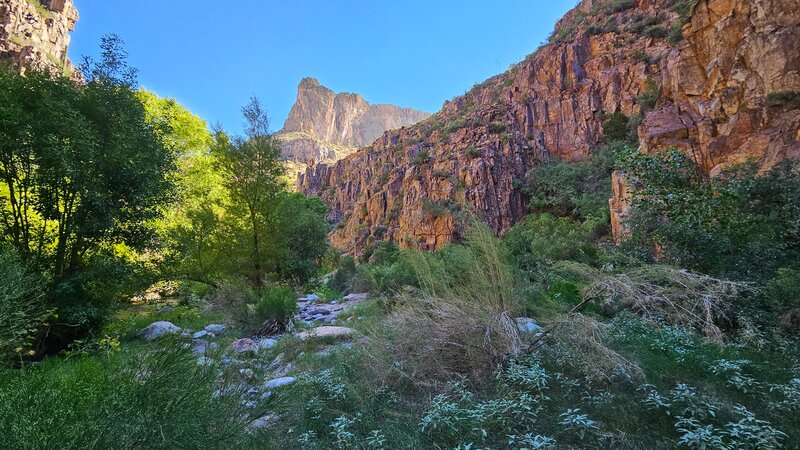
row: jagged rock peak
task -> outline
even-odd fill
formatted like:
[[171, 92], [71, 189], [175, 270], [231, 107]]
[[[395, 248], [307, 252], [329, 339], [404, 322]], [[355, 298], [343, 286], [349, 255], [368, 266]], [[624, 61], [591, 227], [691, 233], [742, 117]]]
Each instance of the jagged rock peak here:
[[307, 133], [327, 143], [351, 147], [360, 147], [370, 144], [386, 130], [398, 128], [412, 124], [429, 116], [429, 114], [418, 110], [391, 105], [372, 105], [356, 93], [336, 93], [324, 86], [315, 78], [306, 77], [301, 80], [298, 86], [296, 101], [291, 110], [282, 131], [286, 133], [297, 132]]

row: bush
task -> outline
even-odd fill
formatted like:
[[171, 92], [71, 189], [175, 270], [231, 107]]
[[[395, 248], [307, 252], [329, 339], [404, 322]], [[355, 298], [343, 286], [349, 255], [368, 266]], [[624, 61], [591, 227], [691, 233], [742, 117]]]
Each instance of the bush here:
[[654, 109], [661, 94], [659, 87], [653, 79], [648, 78], [646, 82], [646, 86], [642, 93], [638, 94], [637, 101], [640, 106], [642, 114], [648, 112]]
[[285, 327], [286, 323], [290, 320], [297, 307], [297, 298], [294, 292], [290, 287], [281, 287], [267, 288], [260, 298], [255, 306], [255, 310], [256, 318], [262, 323], [275, 323]]
[[789, 309], [800, 308], [800, 270], [788, 268], [779, 268], [775, 277], [767, 282], [764, 291], [765, 295], [773, 309], [780, 312]]
[[519, 267], [527, 272], [534, 272], [557, 261], [572, 260], [586, 263], [596, 261], [598, 254], [597, 248], [592, 244], [590, 239], [592, 232], [590, 224], [584, 225], [567, 218], [558, 218], [548, 214], [529, 215], [506, 233], [503, 237], [503, 241], [515, 259]]
[[795, 161], [785, 160], [763, 175], [757, 175], [757, 166], [750, 164], [731, 167], [711, 180], [701, 173], [690, 158], [675, 150], [651, 157], [632, 150], [619, 156], [622, 165], [630, 175], [634, 187], [633, 206], [630, 218], [631, 234], [625, 246], [630, 253], [649, 259], [659, 257], [670, 263], [709, 275], [763, 282], [773, 277], [780, 267], [793, 267], [800, 258], [800, 229], [796, 219], [800, 214], [800, 169]]
[[773, 92], [767, 95], [767, 106], [781, 106], [796, 107], [797, 104], [800, 103], [800, 92], [792, 91], [781, 91], [777, 92]]
[[530, 198], [530, 208], [532, 212], [546, 212], [559, 217], [568, 217], [578, 220], [595, 219], [600, 223], [608, 221], [608, 199], [611, 195], [611, 174], [614, 168], [613, 149], [620, 147], [623, 143], [615, 143], [598, 149], [588, 158], [575, 164], [562, 161], [554, 161], [532, 169], [526, 176], [523, 190]]
[[21, 264], [12, 250], [0, 245], [0, 303], [0, 364], [16, 357], [18, 359], [30, 351], [30, 346], [38, 328], [49, 315], [41, 288], [43, 280], [39, 277], [30, 274]]
[[338, 266], [334, 274], [328, 282], [328, 287], [335, 291], [345, 293], [350, 292], [352, 287], [351, 282], [356, 273], [356, 266], [355, 259], [350, 255], [341, 255], [338, 262]]
[[401, 331], [397, 349], [412, 376], [425, 382], [449, 380], [454, 376], [470, 375], [476, 379], [481, 379], [489, 375], [508, 357], [521, 352], [522, 345], [513, 314], [520, 309], [521, 300], [515, 286], [513, 271], [500, 242], [485, 224], [471, 223], [463, 245], [452, 245], [434, 255], [410, 251], [407, 258], [420, 287], [418, 296], [403, 295], [389, 321]]

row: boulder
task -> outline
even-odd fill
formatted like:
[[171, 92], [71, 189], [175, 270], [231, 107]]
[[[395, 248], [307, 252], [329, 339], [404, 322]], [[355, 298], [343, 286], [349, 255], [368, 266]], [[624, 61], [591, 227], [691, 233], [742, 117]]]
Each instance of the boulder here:
[[351, 328], [336, 326], [323, 326], [304, 331], [295, 335], [299, 339], [303, 341], [315, 338], [326, 338], [343, 339], [352, 337], [359, 334], [359, 332]]
[[246, 338], [242, 338], [234, 341], [229, 345], [229, 349], [234, 352], [238, 354], [249, 353], [255, 353], [258, 351], [258, 347], [252, 339]]
[[262, 338], [255, 341], [254, 342], [257, 349], [258, 350], [262, 350], [272, 348], [278, 342], [274, 339], [268, 338]]
[[209, 333], [205, 330], [201, 330], [192, 334], [192, 339], [200, 339], [208, 335]]
[[148, 342], [156, 340], [170, 334], [179, 334], [183, 330], [170, 322], [166, 321], [158, 321], [149, 325], [140, 331], [139, 336]]
[[192, 342], [192, 352], [197, 355], [204, 355], [207, 349], [208, 345], [208, 341], [201, 339], [197, 339]]
[[265, 389], [269, 390], [284, 386], [294, 383], [297, 379], [294, 377], [285, 376], [287, 377], [284, 377], [273, 379], [264, 384]]
[[206, 326], [204, 330], [209, 333], [217, 335], [221, 334], [225, 331], [226, 327], [225, 325], [217, 324], [211, 324]]
[[361, 301], [366, 299], [368, 294], [366, 293], [352, 293], [348, 295], [343, 297], [342, 301], [346, 302], [357, 301]]
[[316, 302], [320, 300], [320, 296], [312, 293], [313, 294], [309, 294], [305, 297], [307, 301], [312, 302]]

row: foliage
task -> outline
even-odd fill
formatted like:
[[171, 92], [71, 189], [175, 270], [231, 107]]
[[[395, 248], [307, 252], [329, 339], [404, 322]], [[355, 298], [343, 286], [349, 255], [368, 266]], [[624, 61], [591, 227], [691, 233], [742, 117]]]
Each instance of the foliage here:
[[[647, 78], [644, 90], [637, 96], [637, 102], [640, 106], [641, 110], [643, 114], [654, 109], [661, 95], [661, 91], [654, 79]], [[645, 31], [648, 35], [655, 34], [662, 38], [661, 34], [666, 35], [666, 30], [662, 32], [663, 28], [657, 27], [650, 27]]]
[[709, 180], [689, 158], [676, 150], [662, 154], [651, 156], [632, 151], [620, 154], [623, 165], [631, 177], [634, 187], [633, 212], [629, 221], [632, 231], [628, 244], [629, 251], [645, 256], [652, 255], [652, 249], [657, 246], [660, 257], [671, 263], [703, 273], [740, 279], [764, 280], [773, 276], [778, 268], [792, 266], [800, 257], [800, 227], [797, 220], [800, 206], [800, 172], [794, 162], [788, 159], [763, 175], [758, 175], [753, 164], [731, 167]]
[[45, 321], [49, 314], [45, 304], [41, 284], [43, 280], [27, 271], [21, 264], [12, 250], [4, 246], [0, 246], [0, 278], [2, 282], [0, 286], [0, 365], [15, 357], [19, 358], [31, 351], [30, 346], [32, 338], [41, 324]]
[[794, 91], [779, 91], [769, 93], [766, 98], [768, 106], [785, 106], [789, 108], [796, 107], [800, 102], [800, 92]]
[[517, 266], [524, 271], [532, 272], [558, 261], [567, 260], [590, 262], [597, 260], [599, 250], [591, 243], [592, 229], [592, 224], [581, 224], [568, 218], [556, 217], [549, 214], [528, 215], [510, 230], [503, 235], [503, 242], [515, 259]]
[[600, 223], [608, 222], [608, 198], [610, 197], [611, 173], [614, 167], [613, 150], [621, 147], [623, 143], [615, 143], [606, 147], [599, 148], [583, 161], [576, 162], [552, 161], [531, 170], [526, 176], [523, 190], [530, 198], [530, 208], [532, 212], [546, 212], [559, 217], [569, 217], [581, 221], [592, 219]]
[[265, 289], [255, 306], [255, 311], [258, 321], [262, 323], [273, 322], [280, 324], [284, 324], [290, 320], [296, 309], [297, 305], [296, 295], [292, 289], [286, 286]]
[[[101, 288], [94, 275], [110, 268], [109, 262], [125, 264], [136, 258], [135, 252], [146, 249], [152, 241], [153, 234], [150, 225], [170, 198], [173, 181], [169, 175], [175, 166], [175, 149], [160, 137], [167, 133], [167, 124], [152, 124], [135, 91], [135, 71], [127, 65], [127, 55], [122, 49], [120, 39], [113, 35], [102, 38], [100, 61], [86, 60], [82, 66], [85, 83], [77, 84], [67, 79], [31, 72], [22, 77], [11, 71], [1, 72], [0, 129], [0, 234], [5, 242], [12, 245], [25, 265], [47, 274], [52, 281], [47, 297], [52, 305], [62, 307], [61, 322], [70, 326], [52, 331], [51, 336], [80, 330], [102, 314], [84, 314], [82, 305], [102, 311], [112, 301], [130, 293], [122, 290], [136, 283], [115, 281], [117, 289], [109, 283]], [[118, 276], [134, 272], [118, 266], [114, 271]]]

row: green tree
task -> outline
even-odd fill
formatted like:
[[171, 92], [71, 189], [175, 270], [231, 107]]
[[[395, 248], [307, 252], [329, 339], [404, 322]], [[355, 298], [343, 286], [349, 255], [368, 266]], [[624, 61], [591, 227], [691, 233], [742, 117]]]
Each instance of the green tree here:
[[238, 218], [249, 241], [247, 248], [250, 269], [249, 278], [257, 283], [263, 281], [266, 275], [267, 257], [265, 250], [267, 236], [270, 230], [275, 228], [277, 218], [274, 213], [279, 204], [278, 200], [285, 189], [283, 178], [286, 170], [279, 160], [281, 151], [279, 145], [269, 131], [269, 121], [265, 110], [257, 98], [253, 98], [242, 110], [245, 120], [245, 136], [232, 137], [219, 130], [215, 132], [212, 148], [231, 198], [231, 213]]
[[70, 299], [84, 303], [90, 284], [98, 288], [103, 279], [97, 276], [89, 283], [84, 275], [114, 259], [121, 260], [128, 249], [142, 249], [152, 242], [151, 224], [171, 197], [175, 152], [173, 147], [161, 138], [167, 131], [169, 125], [149, 123], [144, 107], [136, 94], [135, 70], [129, 67], [119, 37], [107, 36], [102, 40], [100, 61], [86, 59], [82, 67], [85, 83], [80, 84], [47, 74], [30, 72], [23, 78], [13, 71], [0, 71], [0, 236], [13, 246], [23, 262], [51, 275], [53, 283], [50, 300], [60, 305]]

